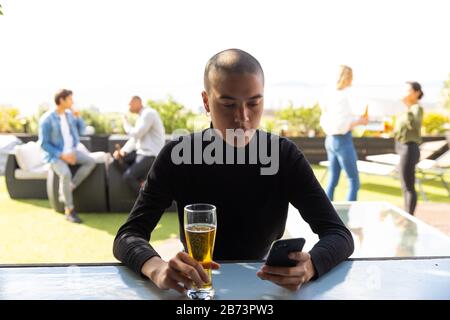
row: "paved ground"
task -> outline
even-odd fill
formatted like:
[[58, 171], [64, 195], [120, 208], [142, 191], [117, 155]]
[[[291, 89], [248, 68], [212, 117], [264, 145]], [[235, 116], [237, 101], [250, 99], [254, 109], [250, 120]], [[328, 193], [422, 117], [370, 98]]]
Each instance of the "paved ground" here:
[[450, 237], [450, 198], [448, 203], [439, 203], [423, 202], [419, 202], [417, 207], [415, 216], [428, 224], [433, 226], [446, 234]]

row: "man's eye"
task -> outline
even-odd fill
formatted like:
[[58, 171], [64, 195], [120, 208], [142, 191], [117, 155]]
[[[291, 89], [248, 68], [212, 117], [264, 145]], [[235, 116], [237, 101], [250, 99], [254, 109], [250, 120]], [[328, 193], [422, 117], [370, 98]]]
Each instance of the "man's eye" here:
[[254, 107], [258, 106], [259, 103], [251, 103], [247, 104], [249, 107]]

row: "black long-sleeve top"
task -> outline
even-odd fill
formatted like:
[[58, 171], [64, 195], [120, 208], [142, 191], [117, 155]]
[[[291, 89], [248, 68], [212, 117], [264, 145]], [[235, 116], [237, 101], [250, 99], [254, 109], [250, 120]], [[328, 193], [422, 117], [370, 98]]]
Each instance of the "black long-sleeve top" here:
[[[119, 230], [115, 239], [113, 251], [116, 258], [140, 274], [143, 263], [158, 254], [149, 243], [151, 234], [166, 208], [170, 206], [173, 200], [177, 202], [181, 241], [186, 249], [183, 221], [183, 210], [185, 205], [196, 203], [210, 203], [217, 207], [217, 222], [216, 239], [213, 256], [214, 260], [262, 260], [268, 252], [273, 241], [282, 237], [285, 229], [289, 202], [298, 209], [302, 217], [320, 239], [309, 252], [318, 278], [352, 254], [354, 248], [351, 234], [339, 217], [316, 178], [306, 158], [293, 142], [288, 139], [259, 130], [246, 147], [246, 164], [219, 164], [194, 163], [195, 150], [191, 150], [191, 163], [183, 163], [173, 162], [172, 152], [189, 157], [189, 153], [179, 152], [181, 140], [173, 140], [166, 144], [156, 159], [151, 169], [126, 222]], [[273, 160], [277, 154], [279, 161], [278, 171], [271, 175], [261, 175], [261, 168], [271, 166], [259, 158], [254, 164], [250, 163], [248, 155], [251, 143], [262, 140], [267, 137], [267, 150], [272, 150]], [[224, 163], [228, 162], [225, 155], [230, 151], [237, 151], [236, 147], [223, 143]], [[206, 133], [209, 129], [183, 138], [193, 146], [194, 138]], [[201, 143], [202, 152], [211, 142], [207, 141]], [[272, 144], [277, 144], [279, 149], [273, 148]]]

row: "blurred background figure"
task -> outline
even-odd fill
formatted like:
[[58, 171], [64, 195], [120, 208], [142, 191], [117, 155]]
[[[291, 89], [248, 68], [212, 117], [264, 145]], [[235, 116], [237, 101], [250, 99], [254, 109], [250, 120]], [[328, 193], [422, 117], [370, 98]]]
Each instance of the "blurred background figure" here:
[[417, 194], [415, 188], [415, 168], [420, 158], [420, 154], [419, 145], [422, 141], [421, 134], [421, 130], [423, 114], [423, 108], [418, 102], [424, 95], [421, 85], [417, 82], [407, 82], [403, 100], [402, 100], [406, 107], [406, 112], [400, 115], [396, 121], [394, 133], [395, 141], [395, 147], [396, 151], [400, 156], [399, 172], [404, 200], [404, 209], [408, 212], [413, 215], [417, 204]]
[[157, 111], [149, 107], [143, 107], [142, 101], [139, 96], [133, 96], [129, 103], [129, 112], [139, 115], [134, 126], [130, 124], [126, 116], [123, 117], [123, 123], [124, 129], [130, 138], [123, 147], [117, 146], [113, 154], [115, 164], [123, 174], [122, 176], [123, 180], [137, 195], [141, 187], [141, 183], [145, 178], [155, 159], [165, 143], [165, 132], [163, 124]]
[[[79, 142], [79, 135], [75, 123], [74, 117], [70, 110], [73, 104], [72, 90], [62, 89], [55, 94], [54, 100], [56, 105], [56, 109], [47, 111], [40, 119], [39, 126], [39, 143], [45, 154], [44, 161], [50, 164], [52, 170], [58, 175], [60, 180], [59, 189], [59, 195], [60, 201], [64, 203], [66, 219], [71, 222], [78, 223], [82, 222], [75, 210], [73, 199], [73, 192], [91, 173], [95, 167], [95, 161], [88, 153], [83, 151], [78, 148]], [[73, 176], [69, 166], [81, 165]]]
[[360, 184], [357, 166], [357, 156], [352, 137], [352, 129], [359, 125], [366, 125], [368, 121], [367, 105], [365, 114], [356, 118], [352, 115], [351, 96], [351, 87], [353, 79], [353, 72], [351, 68], [342, 64], [339, 68], [338, 79], [335, 88], [329, 92], [322, 104], [322, 112], [320, 122], [323, 129], [326, 135], [325, 146], [329, 163], [329, 179], [326, 192], [331, 201], [334, 197], [334, 191], [339, 181], [341, 169], [345, 170], [350, 184], [347, 196], [347, 201], [356, 201]]

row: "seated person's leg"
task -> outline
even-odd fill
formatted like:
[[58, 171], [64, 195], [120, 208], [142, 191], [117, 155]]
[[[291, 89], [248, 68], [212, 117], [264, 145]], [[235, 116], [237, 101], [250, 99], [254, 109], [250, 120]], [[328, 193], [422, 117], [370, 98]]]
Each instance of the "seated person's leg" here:
[[80, 185], [82, 181], [84, 181], [94, 169], [96, 165], [95, 161], [90, 155], [83, 152], [77, 151], [76, 152], [76, 163], [81, 165], [81, 166], [77, 171], [74, 176], [72, 181], [72, 185], [73, 189], [74, 189]]
[[73, 201], [71, 185], [71, 180], [72, 176], [68, 164], [63, 161], [58, 159], [58, 160], [51, 164], [52, 171], [53, 170], [59, 178], [59, 193], [60, 191], [59, 197], [63, 200], [65, 208], [65, 213], [70, 212], [74, 208]]
[[145, 178], [153, 163], [156, 157], [142, 156], [144, 155], [137, 155], [134, 163], [127, 169], [123, 175], [123, 179], [136, 195], [138, 194], [141, 187], [141, 180], [145, 179]]

